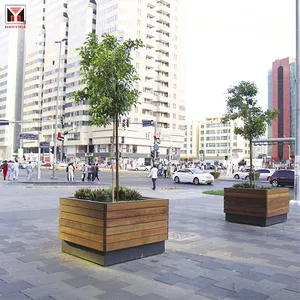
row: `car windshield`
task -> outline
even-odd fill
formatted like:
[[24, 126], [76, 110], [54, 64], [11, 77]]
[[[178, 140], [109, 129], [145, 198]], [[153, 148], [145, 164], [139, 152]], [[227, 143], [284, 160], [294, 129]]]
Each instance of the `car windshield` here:
[[193, 173], [198, 174], [203, 174], [206, 172], [201, 171], [203, 170], [197, 169], [190, 169]]

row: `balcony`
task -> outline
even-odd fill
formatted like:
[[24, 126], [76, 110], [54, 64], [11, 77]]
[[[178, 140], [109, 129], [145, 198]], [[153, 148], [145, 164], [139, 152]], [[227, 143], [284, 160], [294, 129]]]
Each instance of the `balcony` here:
[[169, 80], [169, 76], [164, 75], [156, 73], [156, 75], [155, 79], [158, 81], [168, 81]]
[[[156, 105], [152, 107], [153, 111], [159, 113], [168, 113], [170, 108], [169, 107], [169, 106], [160, 105]], [[159, 104], [158, 102], [157, 104]]]
[[169, 52], [170, 51], [170, 47], [165, 44], [158, 42], [157, 41], [156, 48], [157, 50], [161, 50], [165, 52]]
[[171, 23], [170, 22], [170, 17], [165, 14], [159, 13], [158, 12], [157, 19], [157, 20], [167, 24]]
[[166, 123], [170, 124], [171, 120], [171, 118], [170, 117], [156, 116], [156, 120], [157, 122]]
[[156, 70], [164, 72], [169, 72], [169, 67], [165, 65], [159, 64], [156, 66]]
[[153, 100], [154, 98], [154, 94], [149, 92], [143, 92], [142, 95], [143, 98], [145, 98]]
[[156, 21], [155, 17], [151, 18], [148, 17], [146, 21], [146, 23], [150, 25], [150, 27], [155, 27], [156, 25]]
[[170, 60], [170, 57], [165, 54], [161, 52], [157, 52], [156, 58], [159, 60], [167, 62]]
[[166, 33], [170, 32], [170, 27], [167, 25], [163, 23], [157, 23], [156, 28], [158, 30], [164, 32], [168, 32]]
[[156, 40], [167, 42], [169, 42], [170, 38], [168, 35], [158, 32], [156, 32]]
[[154, 101], [165, 102], [169, 102], [170, 100], [168, 97], [160, 95], [154, 95], [156, 96], [152, 98], [154, 98]]

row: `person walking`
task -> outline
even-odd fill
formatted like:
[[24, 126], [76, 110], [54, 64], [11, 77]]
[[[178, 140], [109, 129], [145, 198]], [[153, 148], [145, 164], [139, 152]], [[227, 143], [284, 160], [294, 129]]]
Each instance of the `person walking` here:
[[84, 163], [81, 169], [82, 175], [82, 182], [86, 181], [85, 180], [86, 172], [86, 167]]
[[27, 175], [27, 179], [30, 180], [32, 179], [33, 168], [30, 160], [26, 166]]
[[10, 181], [13, 180], [14, 166], [13, 162], [11, 160], [9, 161], [8, 162], [8, 174], [7, 178], [9, 182]]
[[14, 180], [18, 180], [19, 174], [19, 164], [18, 160], [15, 160], [14, 167], [13, 178]]
[[69, 181], [73, 181], [72, 182], [74, 181], [75, 169], [74, 163], [70, 163], [69, 167], [68, 168], [68, 175]]
[[154, 165], [150, 172], [149, 176], [148, 177], [152, 178], [152, 182], [153, 186], [152, 189], [155, 190], [156, 188], [156, 181], [158, 177], [158, 170], [156, 166], [157, 165]]
[[92, 168], [91, 163], [89, 163], [88, 168], [88, 175], [87, 180], [90, 181], [92, 180]]
[[98, 162], [95, 167], [95, 172], [94, 179], [95, 181], [96, 177], [99, 182], [98, 172], [99, 174], [99, 167]]
[[95, 164], [92, 164], [91, 169], [92, 167], [92, 181], [96, 180], [95, 179], [95, 175], [96, 171]]
[[6, 160], [5, 160], [2, 166], [3, 174], [3, 179], [6, 180], [8, 171], [8, 164]]
[[67, 180], [68, 182], [69, 180], [69, 174], [70, 164], [69, 162], [66, 168]]

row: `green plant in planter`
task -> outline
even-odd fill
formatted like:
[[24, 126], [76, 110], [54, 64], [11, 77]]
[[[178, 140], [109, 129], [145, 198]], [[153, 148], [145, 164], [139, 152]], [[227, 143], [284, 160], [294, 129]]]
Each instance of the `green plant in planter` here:
[[254, 181], [254, 182], [258, 180], [260, 176], [260, 173], [256, 172], [253, 172], [251, 175], [249, 172], [249, 176], [253, 179], [251, 180]]
[[210, 173], [212, 174], [211, 175], [215, 176], [214, 177], [214, 179], [218, 179], [219, 178], [221, 173], [219, 172], [214, 171]]
[[[97, 189], [93, 190], [90, 188], [81, 188], [77, 190], [74, 194], [74, 197], [80, 199], [93, 201], [106, 202], [113, 202], [112, 197], [112, 187], [107, 188], [109, 189]], [[141, 201], [144, 199], [141, 194], [137, 191], [126, 187], [120, 186], [119, 191], [119, 196], [120, 196], [118, 201], [129, 201], [136, 200]]]
[[246, 182], [242, 183], [240, 183], [234, 184], [231, 186], [234, 188], [249, 188], [264, 189], [271, 189], [271, 187], [267, 186], [258, 186], [256, 185], [254, 186]]
[[[258, 93], [258, 89], [255, 83], [243, 81], [237, 85], [231, 87], [227, 90], [228, 96], [226, 103], [227, 111], [221, 122], [225, 124], [231, 121], [236, 121], [234, 129], [234, 133], [243, 137], [244, 139], [249, 141], [250, 147], [250, 186], [254, 188], [255, 184], [254, 178], [252, 177], [253, 169], [252, 148], [253, 140], [258, 138], [265, 134], [267, 125], [271, 125], [272, 121], [277, 117], [279, 111], [263, 110], [261, 107], [257, 106], [257, 102], [256, 97]], [[239, 125], [237, 121], [241, 121]]]

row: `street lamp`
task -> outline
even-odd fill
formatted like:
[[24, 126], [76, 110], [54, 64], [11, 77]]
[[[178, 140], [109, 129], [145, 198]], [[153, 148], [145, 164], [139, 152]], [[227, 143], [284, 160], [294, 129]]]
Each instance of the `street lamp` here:
[[53, 165], [53, 171], [51, 179], [56, 179], [56, 169], [57, 143], [58, 125], [58, 101], [59, 97], [60, 79], [60, 72], [61, 54], [61, 50], [62, 42], [64, 42], [68, 40], [65, 38], [59, 41], [55, 41], [55, 43], [59, 43], [59, 55], [58, 72], [57, 91], [56, 104], [56, 108], [55, 127], [54, 146]]

